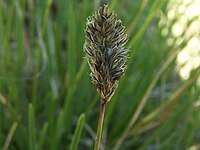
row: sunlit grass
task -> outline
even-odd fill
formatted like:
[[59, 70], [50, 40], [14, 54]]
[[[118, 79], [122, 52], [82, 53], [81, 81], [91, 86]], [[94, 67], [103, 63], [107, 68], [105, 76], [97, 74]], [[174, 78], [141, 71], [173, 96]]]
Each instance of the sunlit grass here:
[[192, 22], [192, 24], [186, 32], [187, 32], [186, 37], [191, 36], [189, 35], [194, 34], [194, 37], [193, 37], [189, 40], [187, 45], [182, 49], [178, 55], [177, 59], [179, 72], [180, 76], [185, 80], [188, 79], [192, 70], [200, 66], [200, 10], [198, 6], [200, 6], [200, 1], [198, 0], [192, 1], [186, 0], [182, 0], [181, 4], [179, 5], [173, 2], [172, 1], [169, 5], [168, 16], [169, 20], [173, 20], [177, 15], [176, 13], [180, 14], [178, 15], [179, 18], [175, 23], [172, 28], [172, 32], [175, 38], [176, 37], [177, 37], [181, 39], [186, 38], [181, 36], [184, 31], [185, 33], [185, 29], [187, 25], [187, 22], [195, 17], [197, 18], [196, 20]]

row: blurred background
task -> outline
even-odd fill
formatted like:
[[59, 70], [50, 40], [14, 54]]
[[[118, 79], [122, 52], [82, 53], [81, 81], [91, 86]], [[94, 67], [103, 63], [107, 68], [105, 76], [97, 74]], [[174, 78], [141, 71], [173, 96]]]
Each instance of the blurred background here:
[[93, 148], [99, 115], [100, 98], [90, 80], [89, 75], [90, 71], [84, 56], [83, 47], [85, 36], [84, 31], [87, 17], [91, 15], [104, 3], [109, 3], [109, 9], [114, 11], [122, 21], [130, 36], [127, 47], [131, 49], [127, 69], [112, 100], [107, 104], [101, 150], [132, 150], [136, 149], [153, 150], [159, 149], [164, 150], [200, 150], [200, 144], [200, 28], [200, 0], [113, 0], [109, 1], [101, 0], [0, 0], [0, 149], [7, 150], [57, 150], [70, 149], [70, 145], [76, 145], [78, 150], [92, 150]]

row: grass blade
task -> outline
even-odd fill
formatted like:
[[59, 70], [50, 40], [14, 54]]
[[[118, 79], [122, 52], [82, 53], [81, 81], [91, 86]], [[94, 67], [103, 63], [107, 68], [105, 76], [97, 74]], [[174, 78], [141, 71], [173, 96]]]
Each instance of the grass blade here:
[[31, 150], [35, 150], [35, 141], [36, 137], [35, 126], [35, 120], [34, 109], [32, 105], [33, 104], [29, 104], [28, 117], [29, 115], [29, 149]]
[[50, 145], [51, 149], [52, 150], [60, 149], [57, 147], [59, 147], [59, 143], [62, 132], [63, 125], [64, 121], [64, 113], [62, 110], [59, 115], [59, 116], [56, 127], [54, 136], [52, 137], [51, 146]]
[[9, 146], [15, 131], [18, 125], [18, 123], [16, 122], [14, 122], [13, 125], [12, 125], [6, 140], [5, 144], [3, 148], [3, 150], [8, 150], [8, 148]]
[[42, 129], [38, 143], [38, 147], [37, 150], [42, 150], [43, 144], [44, 146], [44, 141], [47, 134], [48, 124], [49, 123], [45, 123], [43, 128]]
[[85, 114], [81, 114], [78, 120], [77, 126], [75, 132], [73, 136], [72, 142], [70, 148], [70, 150], [77, 150], [78, 145], [80, 138], [83, 127], [85, 120]]

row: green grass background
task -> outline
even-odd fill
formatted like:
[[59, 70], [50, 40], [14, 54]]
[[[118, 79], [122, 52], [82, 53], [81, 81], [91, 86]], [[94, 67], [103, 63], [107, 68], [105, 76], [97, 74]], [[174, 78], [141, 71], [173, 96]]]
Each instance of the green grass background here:
[[[198, 16], [188, 21], [181, 36], [173, 37], [172, 28], [181, 15], [177, 11], [175, 18], [167, 21], [168, 8], [170, 0], [113, 0], [109, 1], [91, 0], [0, 0], [0, 149], [7, 150], [61, 150], [66, 149], [77, 150], [92, 150], [96, 132], [99, 114], [100, 98], [90, 80], [89, 75], [89, 68], [84, 57], [83, 47], [85, 34], [84, 30], [87, 17], [95, 11], [104, 3], [109, 3], [109, 9], [114, 9], [118, 16], [126, 27], [130, 37], [127, 47], [131, 50], [127, 69], [125, 75], [120, 81], [119, 86], [114, 96], [107, 106], [101, 148], [107, 150], [112, 150], [117, 145], [123, 150], [143, 149], [148, 150], [183, 150], [199, 145], [200, 123], [200, 107], [194, 107], [199, 97], [200, 89], [196, 82], [200, 72], [200, 66], [193, 70], [188, 80], [182, 80], [178, 74], [176, 58], [178, 53], [186, 46], [192, 37], [199, 37], [199, 31], [188, 36], [187, 31], [194, 21], [200, 21]], [[167, 24], [159, 24], [162, 18], [166, 18]], [[182, 3], [174, 0], [170, 2], [178, 6]], [[167, 44], [167, 39], [171, 39], [171, 45]], [[168, 30], [164, 35], [162, 30]]]

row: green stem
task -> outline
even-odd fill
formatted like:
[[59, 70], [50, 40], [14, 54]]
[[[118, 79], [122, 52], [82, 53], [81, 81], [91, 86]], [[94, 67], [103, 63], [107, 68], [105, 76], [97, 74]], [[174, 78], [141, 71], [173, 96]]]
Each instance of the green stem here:
[[99, 119], [97, 132], [95, 141], [95, 145], [94, 150], [99, 150], [100, 146], [102, 133], [103, 125], [105, 110], [105, 108], [106, 104], [104, 100], [102, 100], [101, 103], [100, 111], [100, 115]]

